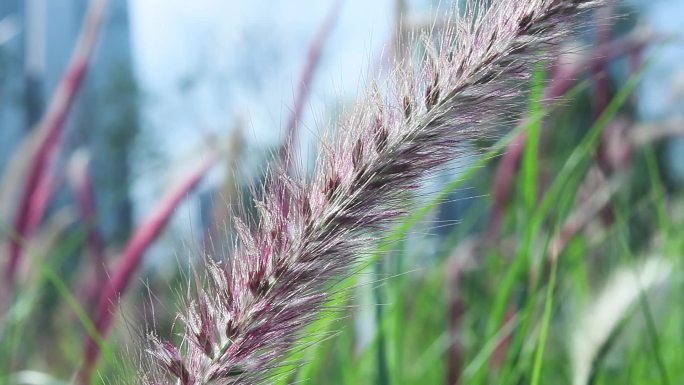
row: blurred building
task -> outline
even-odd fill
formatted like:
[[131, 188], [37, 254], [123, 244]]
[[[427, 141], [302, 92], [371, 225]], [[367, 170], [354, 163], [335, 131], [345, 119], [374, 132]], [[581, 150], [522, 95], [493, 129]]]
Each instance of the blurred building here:
[[[112, 241], [125, 239], [130, 226], [130, 201], [127, 194], [130, 181], [128, 156], [139, 127], [137, 91], [132, 69], [129, 19], [127, 1], [114, 0], [110, 2], [95, 58], [65, 129], [65, 143], [59, 162], [66, 162], [76, 148], [87, 147], [91, 155], [90, 171], [95, 191], [98, 221], [105, 239]], [[4, 170], [10, 157], [22, 139], [39, 119], [67, 64], [78, 35], [89, 0], [1, 0], [0, 5], [0, 19], [15, 32], [3, 44], [0, 40], [0, 170]], [[57, 196], [56, 202], [64, 202], [70, 198], [70, 191], [63, 185]], [[56, 167], [62, 171], [66, 167]]]

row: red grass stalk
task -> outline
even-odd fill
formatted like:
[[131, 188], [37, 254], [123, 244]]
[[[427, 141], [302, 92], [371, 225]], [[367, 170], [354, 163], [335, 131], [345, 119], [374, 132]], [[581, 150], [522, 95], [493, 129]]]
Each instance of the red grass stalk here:
[[[592, 114], [595, 119], [600, 116], [608, 104], [611, 96], [610, 83], [607, 71], [607, 61], [603, 60], [599, 60], [592, 68], [592, 87], [593, 89], [591, 102], [592, 104]], [[599, 26], [596, 31], [595, 42], [597, 48], [600, 52], [600, 47], [605, 47], [610, 43], [612, 35], [612, 23], [599, 24]], [[609, 20], [613, 13], [614, 4], [610, 3], [603, 8], [597, 11], [596, 18], [600, 20]]]
[[[592, 85], [591, 105], [593, 119], [598, 119], [608, 105], [613, 93], [611, 89], [610, 80], [606, 61], [603, 61], [597, 65], [593, 66], [591, 75]], [[606, 153], [616, 145], [612, 140], [615, 134], [609, 130], [604, 130], [595, 155], [596, 163], [600, 171], [606, 175], [611, 175], [613, 171], [607, 159], [610, 155]], [[607, 23], [600, 25], [595, 34], [595, 41], [596, 47], [602, 47], [608, 44], [612, 37], [612, 25]], [[614, 212], [610, 206], [604, 206], [601, 211], [601, 216], [605, 224], [613, 223], [614, 219]], [[600, 17], [606, 19], [610, 18], [614, 12], [614, 4], [610, 3], [605, 7], [598, 11], [596, 17]], [[608, 127], [615, 128], [616, 124], [612, 124]]]
[[33, 236], [39, 228], [53, 193], [56, 189], [61, 180], [53, 166], [54, 166], [61, 140], [58, 140], [52, 148], [50, 148], [46, 163], [46, 169], [34, 189], [28, 209], [28, 211], [25, 215], [26, 219], [25, 222], [24, 233], [26, 238]]
[[14, 284], [16, 272], [22, 253], [21, 240], [30, 238], [35, 229], [33, 223], [40, 222], [44, 214], [46, 195], [51, 195], [47, 179], [51, 178], [48, 171], [51, 157], [59, 154], [60, 144], [60, 137], [66, 121], [88, 69], [88, 65], [99, 37], [99, 33], [107, 4], [107, 0], [94, 0], [89, 7], [75, 48], [68, 66], [49, 103], [48, 108], [37, 128], [39, 132], [34, 154], [28, 169], [28, 174], [21, 194], [14, 220], [14, 228], [18, 236], [9, 241], [9, 260], [5, 273], [6, 283], [10, 289]]
[[[165, 196], [142, 222], [138, 227], [122, 253], [119, 264], [113, 271], [113, 275], [101, 292], [94, 315], [95, 327], [104, 339], [110, 330], [117, 307], [119, 297], [127, 288], [134, 274], [141, 262], [144, 253], [165, 227], [175, 210], [187, 195], [197, 186], [213, 165], [218, 158], [213, 154]], [[88, 385], [93, 370], [99, 358], [101, 352], [99, 347], [92, 337], [88, 337], [84, 347], [84, 364], [79, 376], [79, 383]]]
[[463, 300], [462, 289], [462, 281], [463, 277], [470, 266], [477, 258], [483, 244], [480, 239], [469, 239], [456, 249], [447, 262], [445, 273], [448, 310], [447, 331], [449, 338], [449, 342], [447, 352], [447, 385], [457, 385], [461, 383], [461, 378], [464, 361], [465, 360], [461, 335], [461, 329], [466, 306]]
[[289, 117], [284, 141], [279, 151], [279, 158], [285, 169], [289, 169], [293, 154], [292, 148], [296, 143], [299, 123], [302, 113], [310, 92], [311, 84], [320, 60], [325, 41], [329, 35], [337, 20], [339, 15], [342, 0], [336, 0], [328, 14], [319, 28], [309, 48], [305, 65], [302, 71], [296, 96], [294, 100], [293, 111]]
[[498, 235], [504, 215], [506, 206], [509, 200], [510, 193], [517, 171], [527, 139], [527, 132], [520, 132], [512, 141], [508, 146], [502, 157], [493, 180], [493, 200], [490, 220], [486, 238], [493, 241]]

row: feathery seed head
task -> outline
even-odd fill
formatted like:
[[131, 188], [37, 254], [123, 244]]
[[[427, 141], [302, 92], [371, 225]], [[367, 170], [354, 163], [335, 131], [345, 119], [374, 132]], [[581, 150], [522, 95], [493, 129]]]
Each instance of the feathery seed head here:
[[405, 209], [402, 192], [416, 186], [420, 178], [458, 156], [468, 142], [490, 135], [501, 119], [509, 118], [516, 100], [522, 91], [520, 84], [527, 78], [545, 47], [556, 42], [571, 31], [581, 12], [599, 5], [602, 1], [584, 0], [501, 0], [486, 8], [478, 4], [471, 7], [440, 35], [436, 47], [428, 40], [426, 52], [429, 59], [417, 67], [401, 62], [387, 85], [387, 98], [382, 96], [377, 86], [371, 87], [369, 94], [340, 126], [336, 138], [323, 146], [311, 179], [293, 180], [281, 169], [273, 173], [261, 198], [256, 200], [258, 222], [252, 228], [240, 221], [236, 222], [237, 244], [230, 260], [223, 265], [209, 262], [207, 283], [179, 320], [186, 326], [183, 349], [172, 348], [166, 343], [152, 343], [152, 355], [167, 378], [156, 379], [154, 383], [209, 384], [255, 384], [264, 382], [278, 362], [296, 343], [304, 327], [317, 317], [327, 298], [331, 283], [349, 274], [353, 265], [373, 241], [368, 231], [385, 227]]

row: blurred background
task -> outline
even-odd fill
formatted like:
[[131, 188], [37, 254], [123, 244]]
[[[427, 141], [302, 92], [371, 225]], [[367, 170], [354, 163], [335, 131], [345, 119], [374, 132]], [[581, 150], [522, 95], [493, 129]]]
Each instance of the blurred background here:
[[[396, 60], [420, 60], [421, 54], [401, 45], [417, 34], [438, 35], [455, 5], [445, 0], [310, 1], [302, 0], [134, 0], [1, 0], [0, 5], [0, 207], [3, 286], [0, 335], [0, 377], [10, 383], [66, 383], [85, 367], [119, 378], [132, 375], [109, 353], [136, 344], [136, 325], [145, 324], [171, 339], [175, 311], [190, 267], [205, 255], [223, 259], [231, 246], [230, 218], [239, 206], [250, 212], [249, 190], [262, 182], [269, 166], [291, 142], [295, 166], [302, 174], [313, 167], [319, 136], [339, 120], [372, 80], [383, 81]], [[323, 343], [292, 356], [307, 359], [282, 383], [532, 383], [538, 370], [544, 383], [681, 383], [684, 379], [684, 311], [681, 307], [681, 230], [684, 212], [680, 193], [684, 177], [684, 0], [623, 0], [588, 18], [600, 21], [554, 49], [553, 58], [535, 73], [524, 117], [545, 116], [518, 127], [502, 126], [499, 135], [507, 141], [484, 140], [472, 145], [472, 153], [427, 182], [404, 229], [390, 232], [395, 242], [379, 244], [377, 255], [356, 281], [344, 283], [355, 295], [337, 304], [350, 309], [340, 321], [325, 316], [315, 330], [336, 332]], [[97, 310], [110, 301], [107, 282], [117, 282], [113, 292], [122, 294], [121, 311], [110, 321]], [[103, 360], [90, 362], [87, 342], [99, 333]]]

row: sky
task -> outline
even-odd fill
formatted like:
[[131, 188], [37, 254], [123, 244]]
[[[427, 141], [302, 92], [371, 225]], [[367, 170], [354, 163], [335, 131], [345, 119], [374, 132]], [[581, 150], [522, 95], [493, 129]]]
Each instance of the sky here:
[[[276, 143], [284, 121], [286, 121], [309, 44], [332, 6], [333, 1], [281, 0], [226, 1], [222, 0], [129, 0], [136, 71], [147, 94], [147, 118], [157, 130], [164, 130], [169, 149], [184, 151], [200, 138], [208, 132], [221, 133], [231, 129], [236, 119], [244, 119], [252, 141], [265, 145]], [[338, 21], [326, 44], [311, 95], [308, 112], [319, 110], [331, 100], [353, 96], [362, 73], [367, 70], [372, 56], [378, 55], [391, 35], [394, 13], [392, 0], [357, 1], [349, 0], [343, 3]], [[312, 123], [309, 115], [304, 123]]]

